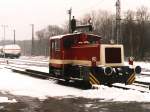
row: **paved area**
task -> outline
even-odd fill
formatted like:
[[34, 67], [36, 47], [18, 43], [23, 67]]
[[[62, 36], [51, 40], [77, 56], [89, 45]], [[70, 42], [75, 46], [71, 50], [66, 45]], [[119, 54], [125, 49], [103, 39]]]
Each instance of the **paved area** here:
[[94, 99], [76, 98], [63, 98], [61, 97], [49, 98], [43, 101], [37, 100], [39, 99], [23, 96], [15, 96], [8, 94], [2, 94], [1, 92], [0, 96], [6, 96], [10, 99], [14, 99], [14, 98], [19, 102], [15, 103], [0, 103], [0, 112], [149, 112], [150, 110], [150, 103], [146, 103], [128, 102], [105, 102], [101, 99]]

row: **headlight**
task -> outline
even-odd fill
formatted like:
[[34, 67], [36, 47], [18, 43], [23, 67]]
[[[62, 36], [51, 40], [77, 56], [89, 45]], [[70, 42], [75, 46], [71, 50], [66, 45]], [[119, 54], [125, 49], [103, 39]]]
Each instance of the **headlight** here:
[[105, 75], [110, 75], [114, 72], [113, 71], [112, 67], [106, 67], [104, 70]]

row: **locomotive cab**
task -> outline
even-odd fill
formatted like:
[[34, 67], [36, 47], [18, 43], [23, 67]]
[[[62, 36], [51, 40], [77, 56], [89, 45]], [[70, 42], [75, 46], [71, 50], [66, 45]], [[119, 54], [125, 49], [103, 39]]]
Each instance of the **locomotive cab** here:
[[[137, 73], [134, 67], [132, 68], [129, 67], [124, 65], [124, 52], [123, 45], [113, 44], [101, 44], [101, 37], [96, 35], [83, 33], [74, 33], [76, 34], [71, 34], [55, 36], [50, 38], [50, 52], [49, 69], [49, 73], [54, 76], [58, 78], [61, 78], [67, 80], [81, 80], [92, 85], [95, 84], [107, 84], [120, 83], [131, 84], [134, 82], [135, 78], [135, 74]], [[138, 67], [138, 73], [140, 73], [140, 67]]]

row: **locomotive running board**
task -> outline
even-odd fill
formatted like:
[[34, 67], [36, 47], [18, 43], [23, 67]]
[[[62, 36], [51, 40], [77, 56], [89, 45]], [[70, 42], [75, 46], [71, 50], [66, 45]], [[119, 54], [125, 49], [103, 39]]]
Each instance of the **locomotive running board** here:
[[89, 82], [92, 86], [95, 85], [100, 85], [100, 83], [95, 76], [91, 73], [89, 73]]

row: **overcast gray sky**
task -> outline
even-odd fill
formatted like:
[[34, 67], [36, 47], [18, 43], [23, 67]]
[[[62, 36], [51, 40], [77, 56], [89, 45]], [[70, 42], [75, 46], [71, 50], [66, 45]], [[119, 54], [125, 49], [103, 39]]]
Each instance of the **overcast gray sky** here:
[[[66, 21], [68, 20], [68, 16], [67, 11], [71, 6], [73, 10], [72, 14], [77, 18], [81, 17], [84, 13], [94, 10], [102, 9], [111, 11], [113, 14], [115, 11], [115, 4], [116, 0], [0, 0], [0, 25], [7, 25], [6, 30], [6, 39], [13, 39], [13, 29], [16, 29], [16, 39], [18, 40], [31, 39], [31, 25], [29, 24], [35, 24], [35, 31], [39, 30], [49, 25], [50, 24], [55, 25], [53, 24], [58, 25], [62, 24]], [[136, 10], [138, 6], [139, 7], [144, 5], [145, 6], [149, 8], [150, 8], [150, 0], [120, 0], [121, 2], [122, 13], [127, 10], [129, 9]], [[0, 40], [4, 39], [3, 38], [3, 29], [4, 28], [0, 27]]]

